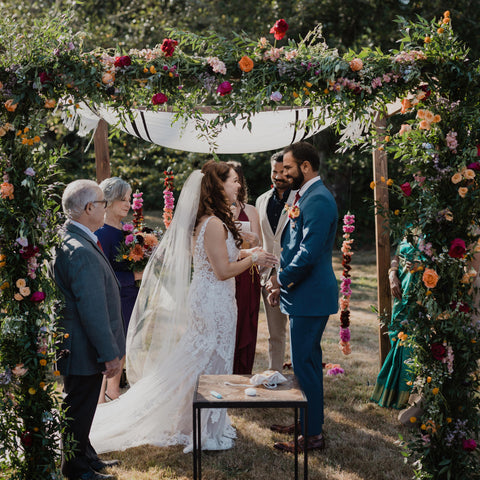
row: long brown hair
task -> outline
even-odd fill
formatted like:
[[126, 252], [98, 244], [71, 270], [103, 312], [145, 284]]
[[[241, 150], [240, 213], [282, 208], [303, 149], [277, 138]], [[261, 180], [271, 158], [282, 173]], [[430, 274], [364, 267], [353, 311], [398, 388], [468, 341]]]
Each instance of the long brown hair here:
[[218, 162], [214, 160], [210, 160], [204, 164], [201, 171], [204, 175], [202, 179], [198, 212], [197, 213], [196, 224], [197, 226], [201, 217], [214, 215], [217, 216], [227, 227], [232, 233], [237, 247], [241, 247], [242, 239], [233, 218], [233, 214], [231, 209], [224, 189], [223, 184], [227, 179], [232, 169], [233, 168], [224, 162]]
[[234, 169], [238, 176], [238, 180], [240, 184], [240, 188], [237, 195], [237, 201], [243, 209], [248, 200], [248, 190], [246, 182], [241, 163], [236, 161], [228, 161], [227, 164]]

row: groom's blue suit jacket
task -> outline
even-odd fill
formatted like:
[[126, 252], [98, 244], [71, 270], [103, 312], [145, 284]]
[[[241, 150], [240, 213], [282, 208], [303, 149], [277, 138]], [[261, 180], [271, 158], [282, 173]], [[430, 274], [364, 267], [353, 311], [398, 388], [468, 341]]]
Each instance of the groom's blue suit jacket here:
[[280, 309], [291, 316], [325, 316], [336, 313], [338, 309], [338, 288], [332, 265], [332, 252], [337, 228], [338, 216], [336, 203], [332, 195], [320, 179], [311, 185], [304, 193], [297, 204], [300, 210], [299, 216], [295, 219], [290, 219], [284, 230], [282, 238], [282, 250], [280, 262], [279, 277], [281, 284]]

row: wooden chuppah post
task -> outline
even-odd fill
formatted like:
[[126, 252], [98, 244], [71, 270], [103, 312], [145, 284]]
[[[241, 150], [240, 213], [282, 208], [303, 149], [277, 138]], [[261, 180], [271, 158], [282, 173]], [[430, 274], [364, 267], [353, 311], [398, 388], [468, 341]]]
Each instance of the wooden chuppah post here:
[[[390, 319], [392, 311], [392, 306], [391, 295], [388, 277], [388, 271], [390, 264], [390, 240], [388, 222], [383, 216], [378, 213], [377, 207], [381, 207], [388, 210], [389, 204], [388, 189], [386, 183], [388, 176], [388, 171], [387, 156], [385, 151], [377, 148], [373, 150], [373, 171], [375, 186], [374, 190], [375, 212], [376, 258], [377, 258], [377, 284], [378, 312], [384, 318]], [[380, 366], [383, 365], [385, 359], [390, 349], [390, 343], [388, 333], [388, 325], [384, 324], [379, 324], [379, 346]], [[386, 125], [386, 118], [378, 114], [374, 122], [376, 130], [382, 140], [383, 138]]]
[[96, 175], [98, 183], [111, 176], [108, 142], [108, 125], [106, 121], [100, 118], [94, 136], [94, 146], [96, 166]]

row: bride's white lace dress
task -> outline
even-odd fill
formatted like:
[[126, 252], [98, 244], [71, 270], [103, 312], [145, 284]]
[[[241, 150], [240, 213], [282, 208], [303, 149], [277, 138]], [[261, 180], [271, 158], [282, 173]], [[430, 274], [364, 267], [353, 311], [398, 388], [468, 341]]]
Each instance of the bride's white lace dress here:
[[[212, 216], [202, 224], [193, 252], [194, 272], [188, 296], [190, 313], [192, 317], [191, 326], [182, 337], [170, 356], [159, 364], [156, 369], [141, 379], [117, 400], [98, 406], [89, 438], [98, 453], [124, 449], [145, 444], [164, 446], [180, 444], [187, 445], [186, 451], [191, 450], [192, 436], [192, 404], [194, 385], [199, 374], [228, 374], [232, 373], [236, 328], [237, 310], [235, 298], [235, 278], [220, 282], [213, 272], [205, 251], [204, 238], [206, 227]], [[224, 409], [203, 409], [202, 414], [202, 449], [219, 450], [232, 448], [235, 432]], [[226, 243], [230, 261], [235, 261], [239, 254], [232, 235], [229, 231]]]

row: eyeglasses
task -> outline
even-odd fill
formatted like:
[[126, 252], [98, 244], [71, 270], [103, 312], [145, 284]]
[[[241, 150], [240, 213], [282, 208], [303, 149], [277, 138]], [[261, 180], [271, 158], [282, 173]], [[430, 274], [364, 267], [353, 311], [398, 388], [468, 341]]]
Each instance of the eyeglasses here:
[[88, 202], [85, 206], [85, 211], [86, 209], [90, 203], [98, 203], [103, 204], [104, 209], [106, 209], [108, 204], [108, 201], [106, 200], [95, 200], [97, 201]]

